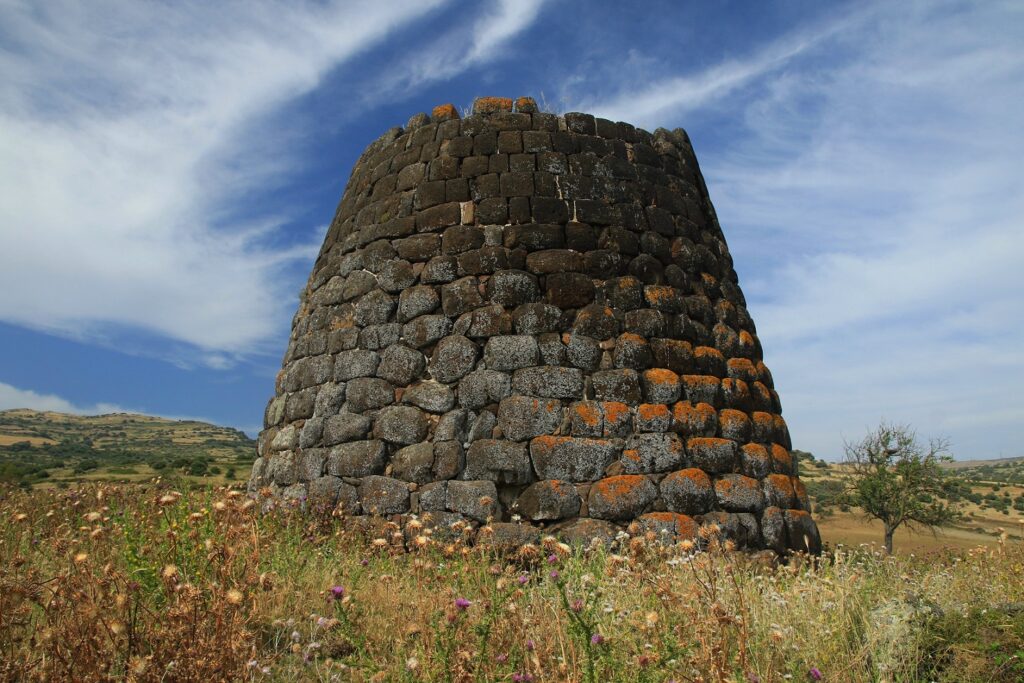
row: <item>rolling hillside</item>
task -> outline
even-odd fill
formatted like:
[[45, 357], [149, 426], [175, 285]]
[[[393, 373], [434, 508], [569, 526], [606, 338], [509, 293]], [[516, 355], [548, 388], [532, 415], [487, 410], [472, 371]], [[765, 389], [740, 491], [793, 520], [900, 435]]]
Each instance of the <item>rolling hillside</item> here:
[[244, 480], [254, 457], [255, 443], [239, 430], [197, 421], [179, 421], [144, 415], [120, 413], [95, 416], [82, 416], [20, 409], [0, 411], [0, 481], [24, 485], [58, 485], [62, 482], [89, 480], [137, 480], [160, 476], [178, 476], [211, 483]]

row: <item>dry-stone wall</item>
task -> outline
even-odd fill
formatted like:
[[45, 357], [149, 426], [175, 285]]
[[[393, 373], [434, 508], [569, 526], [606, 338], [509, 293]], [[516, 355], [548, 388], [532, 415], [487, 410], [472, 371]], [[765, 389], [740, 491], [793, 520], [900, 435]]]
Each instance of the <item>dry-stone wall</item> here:
[[457, 520], [488, 525], [494, 538], [528, 540], [543, 526], [570, 539], [611, 538], [626, 526], [673, 537], [697, 537], [700, 525], [715, 525], [742, 547], [819, 551], [820, 541], [797, 470], [780, 404], [691, 145], [684, 131], [647, 131], [581, 113], [555, 115], [538, 111], [532, 99], [481, 98], [464, 120], [450, 104], [416, 116], [371, 144], [354, 168], [294, 319], [291, 338], [266, 414], [250, 485], [252, 493], [358, 515], [417, 517], [442, 528]]

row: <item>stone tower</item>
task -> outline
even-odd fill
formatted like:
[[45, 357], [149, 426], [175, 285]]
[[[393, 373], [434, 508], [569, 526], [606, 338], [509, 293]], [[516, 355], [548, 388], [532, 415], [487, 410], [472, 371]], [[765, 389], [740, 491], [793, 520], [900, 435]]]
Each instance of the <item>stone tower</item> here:
[[674, 538], [695, 536], [700, 524], [715, 524], [740, 547], [819, 551], [820, 541], [797, 470], [779, 401], [689, 139], [684, 131], [645, 130], [580, 113], [540, 113], [532, 99], [480, 98], [464, 120], [450, 104], [416, 116], [371, 144], [355, 166], [293, 320], [290, 342], [266, 413], [250, 484], [252, 493], [360, 515], [418, 517], [441, 528], [457, 520], [489, 525], [491, 535], [527, 541], [542, 527], [571, 539], [609, 538], [628, 525]]

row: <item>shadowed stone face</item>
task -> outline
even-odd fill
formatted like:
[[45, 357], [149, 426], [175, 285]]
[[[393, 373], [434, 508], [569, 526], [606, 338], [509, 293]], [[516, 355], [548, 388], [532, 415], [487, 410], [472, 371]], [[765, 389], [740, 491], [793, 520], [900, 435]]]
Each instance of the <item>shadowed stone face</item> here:
[[302, 298], [260, 439], [249, 490], [320, 509], [396, 518], [430, 513], [423, 522], [443, 530], [453, 521], [490, 525], [483, 539], [494, 544], [531, 541], [543, 525], [576, 542], [612, 538], [629, 524], [664, 539], [696, 539], [702, 526], [751, 549], [819, 551], [820, 541], [791, 455], [789, 434], [726, 245], [687, 135], [682, 130], [650, 132], [576, 112], [559, 117], [539, 111], [531, 99], [482, 98], [464, 120], [447, 104], [389, 131], [368, 147], [354, 169]]

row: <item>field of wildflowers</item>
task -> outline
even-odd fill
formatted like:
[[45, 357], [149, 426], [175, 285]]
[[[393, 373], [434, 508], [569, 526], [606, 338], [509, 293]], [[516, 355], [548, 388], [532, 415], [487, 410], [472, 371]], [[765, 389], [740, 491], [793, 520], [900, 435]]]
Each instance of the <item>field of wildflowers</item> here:
[[414, 521], [404, 529], [381, 519], [366, 527], [288, 509], [262, 515], [243, 493], [225, 488], [184, 491], [158, 484], [99, 485], [63, 490], [0, 490], [0, 681], [577, 681], [770, 683], [788, 681], [1024, 681], [1024, 551], [1019, 543], [925, 557], [885, 557], [867, 548], [833, 549], [817, 561], [797, 556], [784, 566], [734, 553], [710, 539], [702, 553], [689, 544], [666, 547], [645, 536], [624, 538], [614, 547], [572, 549], [554, 539], [500, 553], [473, 542], [469, 528], [433, 534]]

